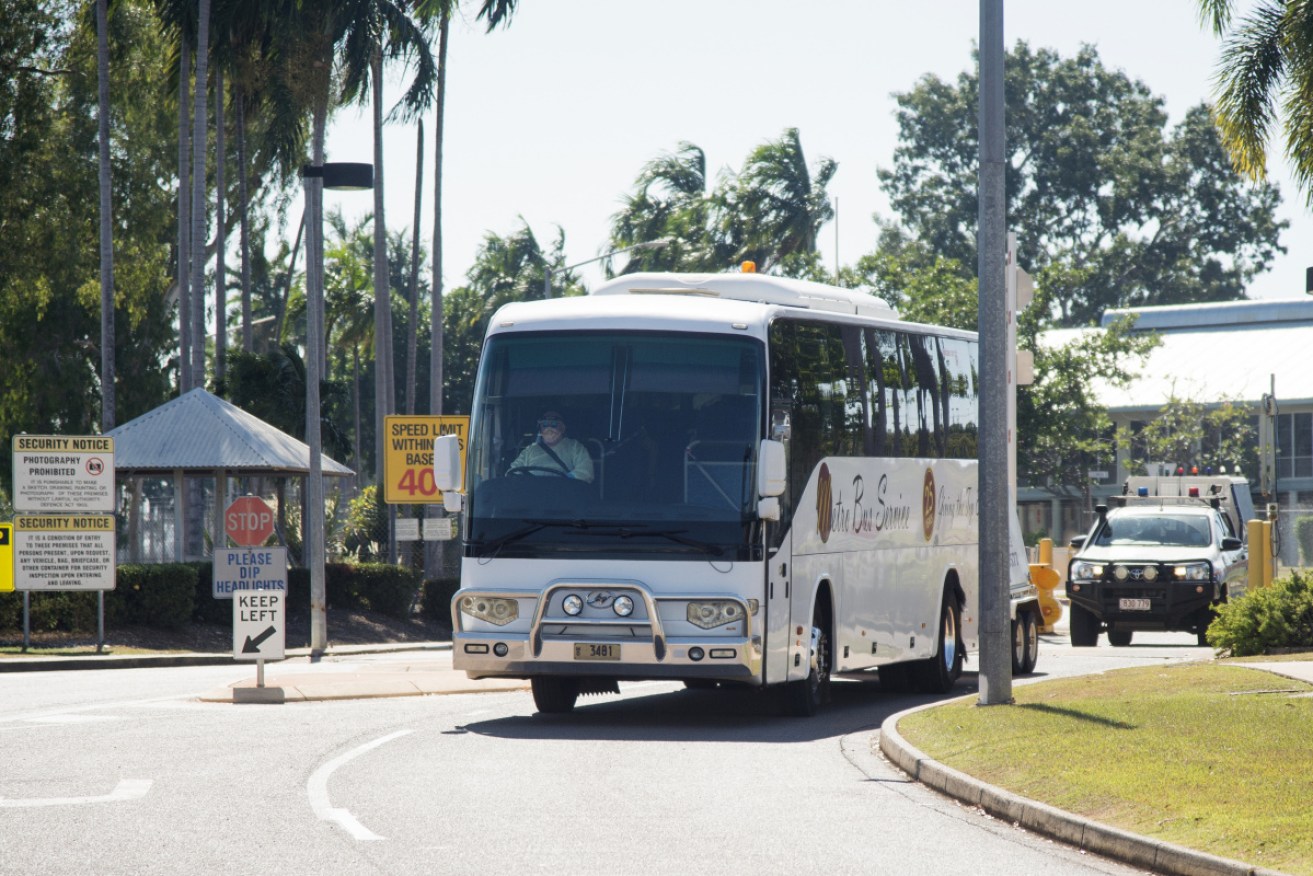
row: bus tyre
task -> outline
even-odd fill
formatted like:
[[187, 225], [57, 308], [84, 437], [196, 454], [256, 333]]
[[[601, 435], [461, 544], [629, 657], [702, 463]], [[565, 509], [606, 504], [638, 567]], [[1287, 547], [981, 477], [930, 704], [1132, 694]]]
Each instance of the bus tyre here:
[[1133, 631], [1116, 627], [1110, 625], [1107, 632], [1110, 644], [1116, 647], [1125, 647], [1131, 644], [1133, 636]]
[[809, 670], [805, 679], [787, 684], [785, 688], [785, 709], [787, 714], [794, 717], [810, 717], [815, 715], [821, 705], [829, 700], [830, 688], [830, 668], [828, 635], [825, 631], [824, 620], [819, 611], [814, 618], [810, 639]]
[[1072, 647], [1095, 647], [1097, 643], [1100, 627], [1100, 621], [1094, 614], [1083, 607], [1073, 602], [1070, 606], [1070, 636]]
[[711, 679], [686, 679], [682, 682], [687, 690], [708, 690], [715, 689], [718, 685], [718, 681]]
[[961, 673], [964, 656], [959, 637], [959, 624], [960, 610], [956, 600], [950, 593], [946, 593], [942, 603], [937, 646], [934, 656], [912, 665], [917, 688], [924, 693], [945, 693], [951, 690]]
[[579, 694], [577, 681], [573, 679], [541, 676], [531, 678], [531, 687], [535, 705], [540, 713], [549, 714], [569, 713], [573, 708]]
[[1028, 611], [1023, 614], [1025, 630], [1024, 636], [1026, 645], [1025, 662], [1021, 674], [1028, 675], [1033, 673], [1037, 665], [1039, 641], [1039, 624], [1037, 614], [1033, 611]]

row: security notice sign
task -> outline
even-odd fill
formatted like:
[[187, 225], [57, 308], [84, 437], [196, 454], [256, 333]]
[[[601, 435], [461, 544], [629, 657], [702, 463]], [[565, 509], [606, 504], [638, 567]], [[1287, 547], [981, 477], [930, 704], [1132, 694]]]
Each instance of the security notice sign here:
[[462, 471], [464, 466], [469, 424], [469, 416], [386, 416], [385, 421], [386, 442], [384, 462], [385, 502], [389, 504], [439, 504], [444, 500], [434, 481], [433, 460], [434, 439], [442, 435], [453, 434], [459, 436]]
[[115, 586], [116, 537], [114, 516], [110, 515], [49, 515], [17, 514], [14, 519], [14, 576], [16, 589], [36, 591], [71, 590], [113, 590]]
[[19, 511], [35, 512], [112, 513], [115, 509], [114, 439], [102, 436], [17, 435], [12, 438], [12, 465], [14, 489], [14, 508]]

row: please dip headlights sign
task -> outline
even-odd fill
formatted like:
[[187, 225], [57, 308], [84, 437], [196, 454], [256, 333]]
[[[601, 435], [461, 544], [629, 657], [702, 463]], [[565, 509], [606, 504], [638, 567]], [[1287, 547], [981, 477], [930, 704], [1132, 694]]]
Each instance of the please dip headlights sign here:
[[101, 436], [17, 435], [12, 438], [13, 479], [14, 487], [13, 505], [16, 511], [37, 511], [57, 513], [113, 513], [115, 508], [114, 438]]

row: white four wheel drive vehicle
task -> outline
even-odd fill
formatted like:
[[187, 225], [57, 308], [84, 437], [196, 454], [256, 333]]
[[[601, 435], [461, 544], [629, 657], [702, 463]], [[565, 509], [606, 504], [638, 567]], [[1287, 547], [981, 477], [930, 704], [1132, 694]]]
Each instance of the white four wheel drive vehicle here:
[[1249, 570], [1243, 520], [1253, 515], [1247, 486], [1242, 479], [1222, 477], [1131, 478], [1113, 507], [1099, 506], [1090, 533], [1072, 540], [1074, 551], [1068, 570], [1067, 593], [1069, 597], [1071, 642], [1075, 646], [1094, 646], [1102, 629], [1113, 646], [1130, 645], [1135, 630], [1183, 631], [1196, 633], [1199, 645], [1207, 645], [1205, 636], [1216, 606], [1244, 592]]

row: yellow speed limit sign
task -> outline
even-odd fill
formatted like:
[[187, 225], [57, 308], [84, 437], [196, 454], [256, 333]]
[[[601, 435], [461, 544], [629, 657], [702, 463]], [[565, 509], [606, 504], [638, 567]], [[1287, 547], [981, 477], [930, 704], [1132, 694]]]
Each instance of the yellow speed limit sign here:
[[384, 499], [387, 504], [434, 504], [442, 502], [442, 496], [435, 484], [433, 470], [434, 440], [439, 436], [453, 434], [459, 436], [462, 469], [465, 462], [469, 421], [469, 416], [398, 415], [385, 417]]

